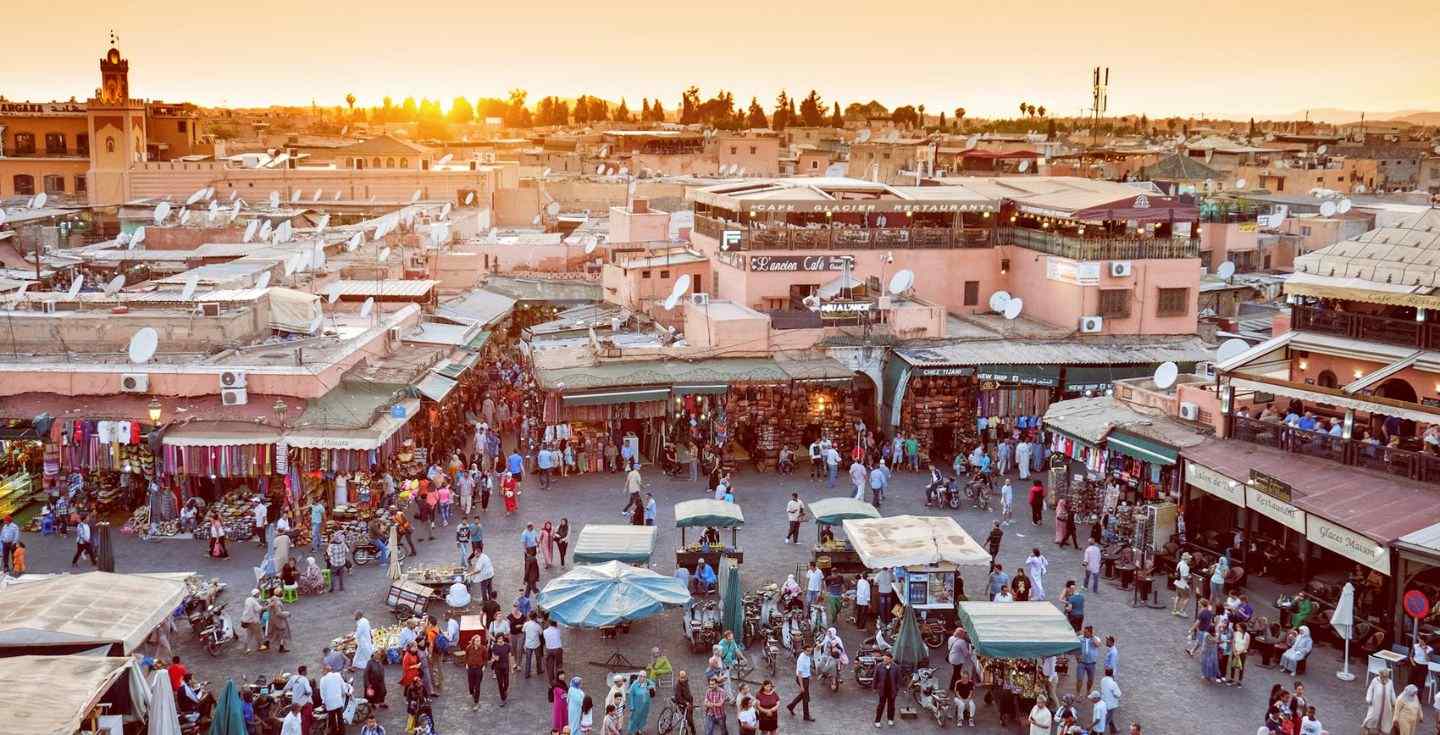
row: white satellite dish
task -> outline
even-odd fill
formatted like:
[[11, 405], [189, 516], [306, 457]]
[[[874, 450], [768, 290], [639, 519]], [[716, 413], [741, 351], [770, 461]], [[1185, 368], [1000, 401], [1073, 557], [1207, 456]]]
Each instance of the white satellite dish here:
[[606, 171], [606, 175], [609, 176], [613, 176], [617, 173], [615, 168], [607, 168]]
[[421, 197], [421, 189], [416, 189], [412, 194], [410, 201], [412, 203], [418, 202]]
[[448, 154], [443, 156], [436, 162], [435, 166], [440, 167], [450, 163], [451, 160], [453, 160], [453, 154]]
[[286, 276], [291, 276], [299, 269], [300, 263], [300, 257], [299, 253], [294, 253], [284, 260], [283, 267], [283, 274]]
[[309, 270], [314, 264], [314, 255], [312, 250], [307, 249], [298, 252], [299, 260], [297, 272], [304, 272]]
[[857, 134], [856, 138], [859, 143], [864, 143], [870, 140], [871, 136], [871, 131], [867, 128], [868, 129], [863, 129]]
[[1153, 381], [1157, 388], [1164, 390], [1173, 386], [1178, 378], [1178, 367], [1175, 362], [1167, 361], [1157, 367], [1153, 376]]
[[1325, 217], [1333, 217], [1337, 212], [1337, 207], [1334, 201], [1327, 200], [1321, 203], [1320, 208], [1320, 214]]
[[363, 238], [363, 233], [355, 233], [346, 244], [346, 252], [354, 252], [362, 244]]
[[338, 287], [330, 290], [327, 297], [327, 303], [331, 305], [335, 304], [339, 300], [340, 294]]
[[42, 192], [34, 196], [32, 208], [39, 209], [44, 207], [48, 200], [48, 193]]
[[388, 259], [391, 253], [390, 248], [388, 247], [383, 247], [379, 252], [377, 256], [377, 261], [383, 265]]
[[746, 170], [743, 166], [741, 167], [740, 167], [736, 173], [740, 176], [744, 177]]
[[271, 208], [278, 208], [280, 204], [280, 195], [278, 191], [271, 190], [269, 197], [269, 201]]
[[268, 239], [272, 231], [272, 224], [270, 220], [267, 219], [262, 221], [260, 228], [257, 233], [257, 237], [262, 241]]
[[1237, 338], [1231, 338], [1222, 343], [1217, 350], [1215, 359], [1217, 363], [1224, 363], [1234, 358], [1248, 350], [1251, 346], [1245, 340]]
[[186, 206], [192, 205], [200, 201], [205, 196], [206, 188], [202, 188], [190, 194], [185, 201]]
[[283, 222], [275, 229], [277, 242], [287, 242], [293, 237], [293, 227], [288, 220]]
[[1362, 194], [1366, 192], [1366, 187], [1362, 184], [1357, 184], [1355, 187], [1355, 193]]
[[1023, 300], [1019, 298], [1012, 298], [1006, 302], [1003, 312], [1004, 319], [1012, 320], [1018, 317], [1023, 310]]
[[247, 225], [242, 237], [242, 243], [250, 243], [254, 238], [259, 228], [260, 224], [260, 220], [251, 220]]
[[602, 163], [601, 165], [597, 165], [595, 173], [598, 175], [603, 175], [605, 172], [605, 167]]
[[532, 225], [539, 225], [541, 222], [541, 215], [537, 214], [532, 219]]
[[546, 207], [547, 214], [554, 216], [558, 215], [562, 209], [558, 202], [550, 202]]
[[330, 214], [326, 214], [322, 215], [317, 225], [317, 235], [322, 234], [328, 226], [330, 219]]
[[676, 281], [672, 288], [671, 297], [678, 299], [686, 293], [690, 288], [692, 284], [692, 276], [689, 274], [682, 274]]
[[1321, 156], [1325, 155], [1328, 151], [1328, 145], [1322, 145], [1317, 148], [1317, 155], [1321, 155]]
[[441, 220], [447, 219], [450, 214], [452, 210], [452, 204], [447, 201], [442, 208], [439, 216]]
[[1217, 271], [1217, 275], [1222, 279], [1228, 280], [1230, 278], [1235, 274], [1236, 267], [1233, 261], [1225, 261], [1218, 266]]
[[194, 294], [198, 286], [198, 276], [192, 273], [187, 277], [181, 293], [181, 301], [190, 301]]
[[237, 201], [239, 192], [237, 190], [233, 190], [230, 196], [230, 201], [233, 202]]
[[899, 295], [910, 289], [913, 285], [914, 281], [914, 274], [912, 270], [905, 269], [896, 272], [889, 282], [889, 292], [893, 295]]
[[152, 327], [143, 327], [132, 336], [128, 348], [128, 355], [131, 362], [135, 364], [142, 364], [148, 362], [154, 355], [158, 346], [159, 336], [157, 331]]
[[71, 284], [68, 291], [68, 299], [73, 300], [78, 296], [83, 284], [83, 275], [81, 275], [76, 277], [74, 281]]
[[315, 192], [312, 197], [312, 202], [319, 202], [323, 195], [323, 188], [318, 188]]
[[204, 199], [211, 200], [215, 199], [216, 192], [214, 186], [208, 186], [205, 191]]
[[587, 236], [584, 240], [584, 254], [592, 254], [598, 245], [598, 239], [593, 236]]
[[168, 217], [172, 208], [168, 202], [160, 202], [155, 208], [153, 214], [153, 221], [158, 225], [163, 223]]
[[821, 301], [818, 296], [812, 294], [802, 298], [802, 304], [806, 306], [806, 308], [813, 311], [818, 309], [821, 303]]
[[475, 200], [475, 194], [472, 190], [472, 192], [467, 193], [465, 201], [466, 206], [470, 206], [474, 204]]
[[296, 203], [300, 201], [302, 193], [298, 188], [292, 191], [290, 199], [290, 203]]
[[1030, 159], [1023, 159], [1018, 165], [1017, 169], [1020, 173], [1024, 173], [1028, 171], [1030, 167]]
[[125, 276], [121, 274], [111, 279], [105, 286], [104, 293], [107, 297], [112, 296], [125, 286]]
[[210, 200], [207, 208], [212, 217], [218, 210], [220, 205], [214, 200]]
[[129, 242], [130, 250], [144, 241], [147, 235], [147, 228], [142, 225], [130, 236]]
[[260, 289], [266, 289], [270, 284], [272, 272], [268, 271], [264, 271], [260, 276], [255, 284], [255, 288]]
[[1341, 214], [1347, 213], [1352, 209], [1353, 205], [1352, 200], [1345, 198], [1340, 200], [1337, 206], [1337, 211]]
[[182, 208], [179, 213], [179, 224], [183, 225], [187, 223], [190, 216], [190, 210]]
[[998, 312], [1002, 312], [1007, 304], [1011, 300], [1011, 296], [1007, 291], [1001, 290], [993, 293], [988, 302], [991, 311]]
[[1235, 188], [1243, 191], [1246, 187], [1248, 182], [1245, 178], [1238, 178], [1235, 182]]
[[547, 178], [551, 175], [552, 169], [547, 167], [542, 173], [542, 178]]
[[367, 297], [361, 308], [360, 313], [360, 317], [368, 317], [374, 309], [375, 303], [374, 297]]
[[343, 193], [341, 190], [337, 190], [333, 196], [332, 201], [340, 201]]

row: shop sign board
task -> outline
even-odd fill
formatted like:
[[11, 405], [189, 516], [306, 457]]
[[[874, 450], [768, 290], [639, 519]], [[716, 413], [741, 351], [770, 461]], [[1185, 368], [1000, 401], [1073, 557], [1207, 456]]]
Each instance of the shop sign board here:
[[1307, 538], [1314, 543], [1346, 558], [1374, 569], [1386, 575], [1390, 575], [1390, 556], [1388, 548], [1367, 537], [1317, 516], [1312, 515], [1308, 521]]
[[1204, 465], [1186, 460], [1185, 477], [1187, 483], [1208, 493], [1225, 500], [1234, 505], [1241, 508], [1245, 508], [1245, 485], [1222, 474]]
[[975, 367], [935, 367], [933, 368], [922, 368], [918, 370], [918, 374], [923, 377], [966, 376], [973, 376], [975, 372]]
[[1246, 484], [1246, 507], [1255, 511], [1291, 529], [1303, 534], [1306, 529], [1306, 514], [1302, 511], [1287, 502], [1283, 501], [1261, 491], [1253, 484]]
[[781, 256], [753, 256], [749, 257], [749, 270], [756, 272], [818, 272], [841, 271], [853, 267], [853, 256], [843, 255]]
[[1251, 469], [1249, 483], [1260, 491], [1288, 504], [1293, 500], [1293, 489], [1289, 484], [1263, 472]]
[[1100, 280], [1101, 270], [1099, 262], [1081, 262], [1053, 256], [1046, 259], [1046, 278], [1049, 280], [1083, 286], [1094, 286], [1099, 284]]

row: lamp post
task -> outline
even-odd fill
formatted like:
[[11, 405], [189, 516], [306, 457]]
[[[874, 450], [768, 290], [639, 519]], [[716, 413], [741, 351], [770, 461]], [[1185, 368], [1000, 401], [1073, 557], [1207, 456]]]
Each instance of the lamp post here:
[[152, 425], [158, 426], [162, 417], [163, 406], [157, 398], [152, 398], [147, 405], [147, 410], [148, 416]]
[[289, 408], [282, 398], [277, 398], [272, 407], [273, 413], [281, 429], [285, 429], [285, 418]]

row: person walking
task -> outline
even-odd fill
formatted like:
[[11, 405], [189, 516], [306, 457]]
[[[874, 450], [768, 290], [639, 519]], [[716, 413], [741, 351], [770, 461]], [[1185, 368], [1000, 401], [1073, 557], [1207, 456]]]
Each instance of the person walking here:
[[852, 462], [849, 469], [849, 473], [852, 484], [854, 487], [853, 499], [857, 500], [863, 500], [869, 474], [863, 462], [858, 460]]
[[261, 625], [261, 617], [264, 609], [259, 601], [260, 590], [253, 588], [251, 593], [244, 601], [240, 619], [241, 627], [245, 632], [244, 653], [261, 650], [265, 640]]
[[823, 453], [823, 456], [827, 478], [827, 485], [829, 489], [835, 489], [841, 457], [839, 453], [833, 445], [828, 445], [828, 441]]
[[1099, 657], [1101, 642], [1094, 633], [1093, 626], [1088, 625], [1083, 627], [1083, 632], [1080, 638], [1080, 648], [1076, 655], [1075, 689], [1077, 694], [1082, 693], [1093, 688], [1095, 681], [1095, 667]]
[[389, 509], [393, 514], [393, 521], [396, 528], [398, 539], [396, 545], [398, 546], [400, 542], [406, 543], [412, 556], [417, 553], [414, 543], [413, 536], [413, 528], [407, 514], [397, 509], [393, 504]]
[[874, 687], [877, 693], [877, 701], [874, 718], [874, 727], [879, 728], [882, 716], [888, 720], [889, 726], [894, 727], [894, 722], [896, 698], [899, 686], [899, 671], [894, 662], [892, 653], [887, 650], [882, 654], [882, 661], [876, 668], [874, 674]]
[[1042, 525], [1043, 517], [1043, 510], [1045, 498], [1045, 490], [1043, 484], [1037, 479], [1031, 484], [1028, 494], [1028, 500], [1031, 510], [1032, 524], [1037, 528]]
[[511, 660], [512, 652], [510, 642], [506, 636], [496, 636], [490, 646], [490, 663], [492, 667], [492, 673], [496, 683], [500, 707], [504, 707], [507, 701], [510, 682]]
[[[1048, 706], [1047, 698], [1043, 694], [1036, 701], [1028, 715], [1029, 735], [1050, 735], [1053, 722], [1053, 715]], [[1022, 444], [1021, 448], [1028, 446]]]
[[554, 679], [563, 671], [564, 659], [563, 637], [557, 622], [553, 619], [549, 619], [542, 633], [542, 641], [544, 652], [544, 664], [547, 677]]
[[997, 557], [1004, 534], [1002, 529], [1000, 520], [995, 520], [987, 537], [987, 548], [993, 559]]
[[963, 674], [968, 672], [968, 667], [971, 660], [971, 650], [966, 632], [963, 627], [957, 626], [947, 642], [947, 661], [952, 667], [950, 683], [949, 687], [953, 690], [956, 682]]
[[798, 544], [798, 538], [800, 525], [805, 513], [805, 506], [800, 500], [797, 493], [792, 493], [791, 498], [786, 507], [788, 527], [784, 542], [788, 544]]
[[1114, 677], [1114, 670], [1106, 668], [1098, 689], [1102, 699], [1105, 703], [1108, 715], [1107, 720], [1107, 727], [1109, 732], [1117, 732], [1115, 723], [1116, 715], [1121, 702], [1122, 692]]
[[13, 572], [12, 561], [12, 556], [21, 538], [21, 529], [15, 522], [12, 516], [7, 514], [3, 519], [3, 527], [0, 527], [0, 554], [3, 554], [3, 570], [8, 573]]
[[344, 541], [342, 534], [338, 531], [333, 533], [326, 551], [327, 560], [331, 574], [331, 585], [329, 590], [331, 593], [344, 590], [343, 578], [349, 563], [349, 550]]
[[478, 711], [480, 707], [480, 696], [483, 683], [485, 667], [491, 663], [491, 654], [484, 635], [473, 635], [464, 650], [464, 663], [466, 670], [467, 686], [472, 699], [472, 711]]
[[1381, 670], [1375, 678], [1371, 679], [1366, 692], [1367, 712], [1362, 722], [1362, 734], [1367, 735], [1389, 735], [1392, 731], [1394, 721], [1396, 696], [1389, 669], [1385, 668]]
[[803, 648], [797, 657], [795, 669], [795, 679], [800, 691], [795, 696], [787, 705], [787, 710], [792, 717], [795, 713], [794, 711], [797, 704], [802, 705], [803, 720], [807, 722], [816, 721], [811, 717], [810, 708], [810, 687], [812, 672], [812, 658], [809, 648]]
[[1007, 477], [1002, 483], [1000, 494], [1001, 502], [1001, 518], [1004, 525], [1008, 526], [1012, 522], [1014, 491], [1009, 479]]
[[1038, 601], [1045, 600], [1044, 577], [1048, 569], [1048, 559], [1043, 555], [1038, 547], [1032, 547], [1032, 553], [1025, 561], [1025, 568], [1032, 585], [1030, 599]]
[[459, 565], [463, 568], [468, 566], [472, 548], [471, 539], [471, 534], [472, 528], [468, 514], [463, 514], [455, 532], [456, 543], [459, 556]]
[[1083, 561], [1085, 572], [1082, 588], [1088, 588], [1091, 592], [1098, 593], [1098, 586], [1100, 578], [1102, 553], [1096, 540], [1092, 538], [1083, 553]]
[[721, 677], [709, 677], [707, 687], [703, 700], [703, 706], [705, 718], [705, 735], [728, 735], [726, 712], [727, 695], [721, 685]]
[[350, 684], [344, 680], [339, 671], [331, 669], [320, 679], [318, 685], [321, 703], [324, 709], [327, 727], [327, 732], [333, 735], [343, 735], [346, 726], [343, 716], [347, 697], [351, 694], [353, 690]]
[[557, 549], [558, 555], [558, 563], [561, 568], [564, 568], [566, 564], [566, 555], [569, 543], [570, 530], [569, 525], [568, 518], [562, 517], [555, 530], [553, 541]]
[[882, 462], [874, 467], [870, 472], [869, 479], [869, 484], [871, 492], [871, 503], [878, 508], [883, 502], [886, 489], [888, 483], [889, 475], [887, 468], [883, 460]]
[[73, 568], [82, 556], [87, 557], [92, 565], [96, 564], [94, 549], [92, 541], [92, 530], [88, 517], [82, 517], [75, 527], [76, 534], [75, 538], [76, 550], [71, 562]]

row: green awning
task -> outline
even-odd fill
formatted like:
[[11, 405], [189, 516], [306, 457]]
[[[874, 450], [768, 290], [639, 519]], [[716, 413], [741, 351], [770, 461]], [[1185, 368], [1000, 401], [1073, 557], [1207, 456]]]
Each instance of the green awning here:
[[1133, 458], [1154, 464], [1175, 465], [1179, 451], [1154, 441], [1131, 433], [1116, 429], [1107, 436], [1107, 448]]
[[1055, 365], [984, 365], [977, 368], [976, 376], [977, 380], [1014, 384], [1053, 387], [1059, 384], [1060, 367]]
[[965, 601], [958, 604], [959, 622], [966, 629], [975, 654], [993, 658], [1021, 658], [1032, 659], [1063, 655], [1080, 649], [1079, 640], [1063, 613], [1051, 602], [1001, 602]]
[[650, 561], [655, 545], [657, 529], [653, 526], [616, 525], [606, 524], [588, 524], [582, 528], [573, 548], [573, 558], [576, 563], [589, 564], [617, 561], [634, 564], [645, 564]]
[[432, 371], [426, 374], [414, 385], [422, 396], [436, 402], [442, 401], [457, 385], [456, 381]]
[[482, 330], [477, 335], [464, 345], [464, 349], [472, 351], [479, 351], [483, 349], [488, 342], [492, 335], [492, 330]]
[[676, 386], [671, 390], [675, 396], [694, 395], [718, 395], [725, 394], [729, 388], [729, 384], [706, 384], [702, 385], [696, 385]]
[[677, 503], [674, 508], [677, 527], [705, 527], [728, 528], [738, 527], [744, 524], [743, 514], [738, 504], [712, 499], [697, 499]]
[[478, 362], [479, 355], [472, 353], [464, 356], [458, 359], [448, 361], [444, 364], [433, 369], [433, 372], [454, 380], [458, 380], [464, 373]]
[[1112, 381], [1136, 377], [1147, 377], [1153, 374], [1155, 366], [1110, 366], [1070, 366], [1065, 368], [1064, 389], [1068, 392], [1082, 392], [1086, 390], [1104, 391], [1112, 386]]
[[563, 396], [564, 404], [570, 406], [603, 405], [649, 402], [668, 399], [670, 392], [669, 388], [658, 388], [654, 389], [646, 389], [611, 391], [567, 395]]
[[817, 523], [824, 525], [840, 525], [845, 519], [874, 518], [879, 518], [880, 514], [873, 505], [864, 501], [846, 497], [832, 497], [814, 501], [809, 504], [809, 511]]

